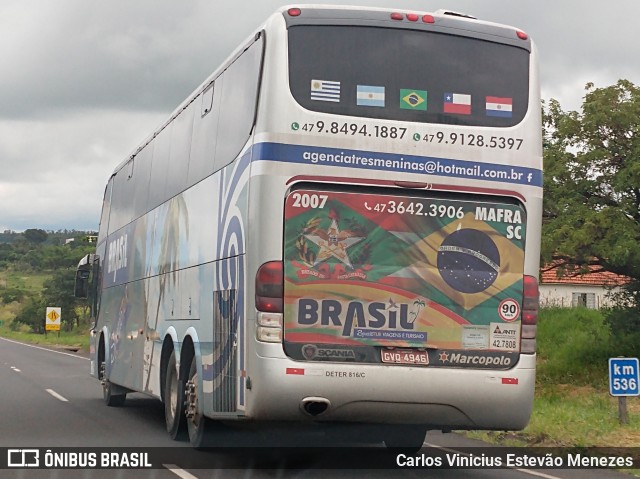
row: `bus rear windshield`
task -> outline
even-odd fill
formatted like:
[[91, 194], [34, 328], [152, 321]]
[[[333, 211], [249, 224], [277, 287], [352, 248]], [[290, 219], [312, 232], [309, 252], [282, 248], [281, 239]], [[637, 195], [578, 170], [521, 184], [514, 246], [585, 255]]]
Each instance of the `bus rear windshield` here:
[[370, 27], [322, 26], [291, 26], [289, 30], [289, 64], [291, 92], [298, 103], [309, 110], [340, 115], [430, 123], [501, 127], [508, 127], [519, 123], [526, 113], [528, 105], [529, 73], [529, 52], [521, 48], [472, 38], [414, 30]]

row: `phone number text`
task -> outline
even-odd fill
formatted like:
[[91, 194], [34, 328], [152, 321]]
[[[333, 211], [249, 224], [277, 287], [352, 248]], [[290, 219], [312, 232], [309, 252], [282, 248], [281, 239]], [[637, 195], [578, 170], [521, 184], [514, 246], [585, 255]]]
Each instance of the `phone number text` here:
[[514, 138], [498, 136], [488, 136], [476, 134], [454, 133], [456, 132], [445, 133], [440, 131], [435, 133], [422, 135], [418, 133], [414, 134], [413, 139], [416, 141], [423, 141], [429, 143], [452, 145], [470, 146], [474, 147], [518, 150], [522, 147], [524, 140], [520, 138]]
[[364, 205], [367, 210], [381, 213], [386, 212], [392, 214], [401, 214], [416, 215], [454, 219], [462, 219], [465, 214], [463, 207], [458, 207], [442, 204], [438, 205], [434, 204], [427, 204], [416, 202], [407, 202], [401, 201], [397, 202], [392, 200], [385, 203], [379, 203], [372, 205], [365, 203]]
[[382, 125], [376, 125], [372, 126], [353, 123], [347, 123], [317, 121], [313, 123], [292, 123], [291, 128], [294, 131], [301, 131], [309, 133], [321, 133], [337, 135], [359, 136], [392, 139], [403, 139], [407, 133], [407, 128]]

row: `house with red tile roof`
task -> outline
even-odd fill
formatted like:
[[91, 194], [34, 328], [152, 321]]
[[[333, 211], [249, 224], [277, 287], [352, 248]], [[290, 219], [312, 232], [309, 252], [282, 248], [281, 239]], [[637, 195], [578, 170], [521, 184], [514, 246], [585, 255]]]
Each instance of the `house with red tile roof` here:
[[558, 306], [563, 307], [586, 307], [592, 309], [598, 309], [614, 305], [609, 295], [620, 290], [620, 287], [629, 282], [629, 278], [602, 270], [598, 265], [589, 265], [586, 272], [578, 270], [563, 270], [560, 264], [541, 267], [539, 284], [540, 292], [540, 303], [542, 307]]

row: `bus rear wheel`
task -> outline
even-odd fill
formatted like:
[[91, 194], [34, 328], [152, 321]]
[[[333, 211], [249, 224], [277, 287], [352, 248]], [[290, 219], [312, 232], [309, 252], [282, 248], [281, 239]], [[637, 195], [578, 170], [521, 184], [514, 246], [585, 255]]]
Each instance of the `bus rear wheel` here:
[[112, 383], [107, 380], [103, 380], [103, 398], [107, 406], [112, 407], [120, 407], [124, 405], [126, 398], [126, 393], [121, 393], [115, 394], [113, 389], [116, 389]]
[[175, 352], [172, 352], [167, 364], [165, 384], [164, 385], [164, 401], [165, 419], [167, 431], [172, 439], [179, 439], [185, 428], [184, 401], [184, 383], [179, 376], [176, 366]]
[[190, 444], [195, 448], [201, 448], [206, 446], [207, 438], [210, 434], [207, 429], [210, 429], [210, 420], [203, 415], [200, 411], [199, 384], [199, 380], [197, 372], [197, 365], [195, 355], [191, 362], [188, 378], [185, 388], [185, 397], [186, 399], [185, 412], [187, 420], [187, 427]]
[[110, 407], [120, 407], [124, 405], [126, 398], [126, 393], [121, 392], [118, 387], [113, 385], [106, 377], [106, 364], [104, 360], [104, 353], [101, 351], [99, 355], [99, 363], [100, 367], [99, 374], [99, 378], [101, 382], [103, 390], [103, 399], [106, 405]]

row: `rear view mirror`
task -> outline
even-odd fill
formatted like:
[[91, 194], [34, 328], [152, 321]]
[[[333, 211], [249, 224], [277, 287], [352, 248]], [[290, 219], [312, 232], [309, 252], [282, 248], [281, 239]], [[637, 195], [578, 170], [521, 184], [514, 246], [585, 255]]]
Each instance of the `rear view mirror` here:
[[88, 298], [89, 285], [89, 281], [94, 255], [92, 254], [88, 254], [80, 260], [76, 272], [74, 292], [74, 296], [78, 298]]

